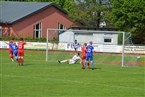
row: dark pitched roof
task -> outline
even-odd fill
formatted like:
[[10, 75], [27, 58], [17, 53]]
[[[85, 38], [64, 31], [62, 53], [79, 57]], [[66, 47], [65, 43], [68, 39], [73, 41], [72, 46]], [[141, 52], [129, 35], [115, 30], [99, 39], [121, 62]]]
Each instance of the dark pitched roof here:
[[67, 12], [58, 6], [50, 2], [0, 2], [0, 23], [5, 23], [10, 24], [18, 21], [24, 18], [26, 18], [26, 17], [41, 11], [51, 6], [54, 6], [55, 7], [64, 13], [67, 14]]

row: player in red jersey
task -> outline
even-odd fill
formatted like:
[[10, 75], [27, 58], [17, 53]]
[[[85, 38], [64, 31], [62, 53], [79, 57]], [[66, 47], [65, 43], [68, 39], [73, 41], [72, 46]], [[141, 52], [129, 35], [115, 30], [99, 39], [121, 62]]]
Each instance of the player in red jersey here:
[[23, 38], [20, 38], [20, 41], [18, 43], [18, 62], [19, 66], [20, 66], [20, 62], [22, 66], [24, 62], [24, 44], [25, 46], [26, 42], [24, 42]]
[[[9, 56], [12, 62], [13, 60], [14, 62], [13, 52], [10, 46], [9, 47]], [[14, 40], [14, 38], [12, 38], [9, 42], [8, 44], [12, 44], [10, 43], [16, 44]]]
[[[82, 55], [82, 60], [81, 65], [82, 63], [82, 69], [84, 69], [84, 62], [86, 58], [86, 52], [87, 54], [86, 49], [87, 43], [84, 43], [83, 47], [81, 47]], [[88, 62], [88, 68], [90, 68], [90, 64]]]

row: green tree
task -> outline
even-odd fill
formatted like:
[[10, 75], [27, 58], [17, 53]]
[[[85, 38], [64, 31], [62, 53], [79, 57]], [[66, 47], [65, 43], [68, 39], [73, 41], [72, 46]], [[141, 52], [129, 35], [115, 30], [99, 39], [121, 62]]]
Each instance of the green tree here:
[[75, 1], [73, 0], [47, 0], [54, 3], [64, 9], [68, 12], [70, 12], [73, 8], [74, 4], [75, 6]]
[[106, 17], [105, 19], [106, 12], [107, 13], [109, 12], [108, 8], [109, 10], [109, 6], [106, 4], [112, 1], [110, 0], [76, 0], [76, 5], [74, 5], [73, 9], [70, 14], [70, 17], [74, 19], [75, 21], [80, 23], [87, 27], [99, 27], [100, 23], [100, 22], [105, 21]]
[[145, 0], [113, 0], [112, 13], [112, 20], [115, 26], [119, 28], [124, 31], [131, 32], [133, 37], [133, 42], [137, 44], [145, 44]]

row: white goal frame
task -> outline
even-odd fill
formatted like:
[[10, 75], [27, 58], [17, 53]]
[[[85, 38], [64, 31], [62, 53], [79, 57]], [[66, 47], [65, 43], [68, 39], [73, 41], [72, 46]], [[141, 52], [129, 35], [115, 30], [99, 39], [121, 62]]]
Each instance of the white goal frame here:
[[114, 33], [118, 34], [122, 34], [122, 62], [121, 66], [124, 67], [125, 66], [124, 63], [124, 49], [125, 45], [124, 47], [125, 39], [125, 32], [121, 31], [103, 31], [89, 30], [79, 30], [65, 29], [57, 29], [51, 28], [47, 28], [46, 42], [46, 62], [48, 62], [48, 46], [49, 38], [48, 40], [49, 32], [50, 31], [69, 31], [67, 30], [74, 32], [74, 33], [77, 32], [86, 32], [84, 31], [89, 32], [93, 32], [100, 33], [104, 33], [108, 34], [109, 32], [112, 33], [116, 34]]

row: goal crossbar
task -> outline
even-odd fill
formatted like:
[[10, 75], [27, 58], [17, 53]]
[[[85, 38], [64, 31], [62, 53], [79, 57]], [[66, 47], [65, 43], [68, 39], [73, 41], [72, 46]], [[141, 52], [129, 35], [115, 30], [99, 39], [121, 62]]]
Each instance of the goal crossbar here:
[[48, 28], [47, 31], [51, 30], [52, 31], [69, 31], [67, 30], [72, 31], [75, 33], [80, 32], [82, 32], [87, 33], [88, 31], [91, 32], [104, 33], [110, 33], [108, 32], [112, 33], [111, 32], [115, 34], [115, 33], [118, 34], [120, 33], [121, 34], [125, 33], [121, 31], [105, 31], [99, 30], [101, 31], [97, 30], [99, 31], [95, 30], [79, 30], [65, 29], [56, 29]]

